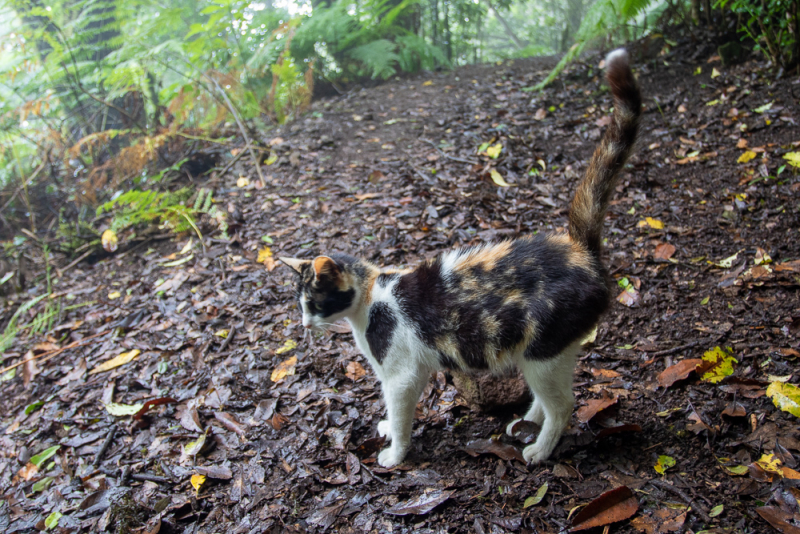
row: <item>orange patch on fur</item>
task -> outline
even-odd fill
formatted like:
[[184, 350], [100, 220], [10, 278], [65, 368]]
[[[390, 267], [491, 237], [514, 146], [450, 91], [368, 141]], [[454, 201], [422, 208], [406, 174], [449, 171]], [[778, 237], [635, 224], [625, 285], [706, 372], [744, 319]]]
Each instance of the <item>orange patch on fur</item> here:
[[509, 254], [511, 247], [511, 241], [505, 241], [492, 246], [486, 247], [469, 253], [458, 258], [455, 269], [460, 271], [480, 266], [486, 271], [492, 270], [498, 262]]

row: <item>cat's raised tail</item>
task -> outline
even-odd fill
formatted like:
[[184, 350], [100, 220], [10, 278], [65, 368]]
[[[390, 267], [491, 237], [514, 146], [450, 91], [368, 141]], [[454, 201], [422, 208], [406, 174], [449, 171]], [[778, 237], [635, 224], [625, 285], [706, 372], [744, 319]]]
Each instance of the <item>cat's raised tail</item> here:
[[606, 61], [607, 76], [614, 102], [613, 119], [591, 159], [585, 176], [579, 185], [570, 206], [569, 221], [569, 234], [576, 241], [585, 245], [593, 255], [598, 256], [602, 247], [603, 222], [610, 198], [618, 176], [632, 151], [636, 138], [642, 105], [640, 92], [630, 68], [628, 54], [624, 49], [618, 49], [608, 54]]

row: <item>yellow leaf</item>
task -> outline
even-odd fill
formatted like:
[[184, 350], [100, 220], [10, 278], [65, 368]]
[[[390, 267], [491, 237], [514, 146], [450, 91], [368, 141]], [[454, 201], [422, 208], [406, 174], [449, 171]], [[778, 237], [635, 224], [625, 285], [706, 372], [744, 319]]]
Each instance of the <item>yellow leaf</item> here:
[[660, 455], [657, 463], [654, 468], [658, 474], [663, 474], [670, 468], [676, 465], [676, 461], [671, 456]]
[[501, 174], [495, 169], [490, 169], [490, 175], [493, 181], [498, 185], [502, 187], [508, 187], [511, 185], [506, 182]]
[[720, 71], [713, 67], [711, 77], [712, 79], [717, 77], [721, 75]]
[[182, 255], [186, 254], [192, 249], [193, 243], [193, 239], [191, 236], [189, 240], [186, 244], [181, 250], [179, 254]]
[[717, 383], [734, 372], [733, 364], [739, 362], [733, 356], [731, 350], [722, 348], [718, 346], [705, 352], [702, 359], [703, 361], [698, 368], [698, 373], [703, 381]]
[[108, 295], [108, 299], [110, 300], [114, 300], [119, 298], [121, 297], [121, 293], [118, 291], [113, 291], [115, 292], [110, 292]]
[[271, 375], [271, 380], [274, 382], [278, 382], [282, 380], [287, 376], [295, 375], [295, 366], [297, 362], [297, 357], [294, 356], [280, 363], [274, 370]]
[[89, 374], [94, 374], [107, 371], [126, 364], [136, 358], [141, 352], [137, 349], [122, 353], [112, 359], [104, 362], [90, 371]]
[[282, 347], [276, 350], [276, 354], [282, 354], [292, 350], [297, 347], [297, 342], [292, 339], [287, 339]]
[[780, 466], [781, 462], [779, 458], [775, 458], [773, 454], [762, 454], [761, 458], [755, 463], [764, 470], [764, 471], [782, 476], [782, 470]]
[[800, 387], [796, 386], [792, 384], [775, 381], [768, 386], [766, 393], [773, 401], [776, 407], [797, 417], [800, 417]]
[[202, 486], [206, 479], [206, 475], [193, 474], [190, 481], [197, 494]]
[[108, 229], [103, 232], [101, 240], [104, 249], [109, 252], [113, 252], [117, 250], [118, 240], [116, 233], [112, 229]]
[[133, 415], [137, 413], [141, 410], [144, 405], [140, 403], [135, 404], [131, 405], [116, 403], [112, 403], [104, 404], [104, 406], [109, 413], [114, 416], [121, 417], [126, 416]]
[[237, 187], [243, 188], [249, 186], [250, 182], [248, 178], [244, 176], [240, 176], [237, 181]]
[[664, 229], [664, 223], [657, 219], [650, 217], [645, 217], [647, 218], [638, 222], [637, 227], [641, 228], [644, 227], [648, 227], [659, 230]]
[[206, 438], [206, 434], [201, 434], [198, 439], [190, 442], [185, 445], [183, 449], [183, 454], [187, 456], [195, 456], [201, 452], [205, 445]]
[[227, 329], [221, 329], [214, 334], [215, 336], [220, 337], [224, 339], [228, 337], [229, 333], [229, 330]]
[[264, 263], [268, 260], [267, 259], [272, 257], [272, 252], [270, 248], [271, 247], [265, 247], [261, 249], [260, 249], [258, 253], [257, 262], [260, 263]]
[[485, 151], [487, 155], [493, 159], [497, 159], [502, 151], [502, 143], [499, 142], [494, 145], [488, 147]]
[[788, 163], [792, 166], [796, 168], [800, 168], [800, 152], [791, 152], [783, 155], [783, 159], [786, 159]]
[[278, 159], [277, 153], [271, 152], [270, 155], [266, 161], [266, 165], [271, 165], [275, 163]]
[[737, 163], [746, 163], [750, 161], [755, 158], [757, 154], [753, 151], [746, 151], [738, 158]]
[[426, 86], [431, 86], [433, 85], [433, 81], [429, 81], [431, 80], [425, 82], [421, 85]]

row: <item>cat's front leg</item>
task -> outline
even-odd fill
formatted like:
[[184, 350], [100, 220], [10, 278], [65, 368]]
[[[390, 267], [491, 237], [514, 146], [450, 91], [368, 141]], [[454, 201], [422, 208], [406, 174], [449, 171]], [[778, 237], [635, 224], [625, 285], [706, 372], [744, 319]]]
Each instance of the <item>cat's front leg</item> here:
[[392, 441], [390, 447], [381, 451], [378, 457], [378, 463], [382, 466], [387, 468], [396, 466], [402, 462], [409, 448], [414, 415], [417, 402], [426, 382], [427, 376], [390, 377], [384, 384], [384, 396], [387, 408], [388, 420], [380, 422], [378, 428], [379, 434], [384, 435]]

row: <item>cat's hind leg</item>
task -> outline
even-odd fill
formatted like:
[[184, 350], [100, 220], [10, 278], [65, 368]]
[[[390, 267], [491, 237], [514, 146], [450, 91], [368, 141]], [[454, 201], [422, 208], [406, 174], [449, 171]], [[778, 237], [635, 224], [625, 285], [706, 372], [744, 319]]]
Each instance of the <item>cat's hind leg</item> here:
[[[536, 399], [528, 414], [534, 417], [543, 417], [542, 428], [535, 442], [523, 449], [523, 457], [530, 463], [538, 463], [546, 460], [551, 454], [569, 423], [574, 406], [574, 397], [572, 386], [576, 355], [580, 349], [580, 343], [574, 343], [555, 358], [540, 361], [536, 360], [522, 360], [521, 365], [524, 376]], [[539, 403], [538, 409], [535, 402]]]
[[391, 439], [391, 446], [379, 453], [378, 462], [383, 467], [392, 467], [401, 463], [405, 457], [409, 447], [416, 405], [427, 382], [428, 375], [413, 370], [398, 376], [388, 377], [382, 386], [387, 409], [387, 420], [379, 422], [378, 429], [379, 433]]

